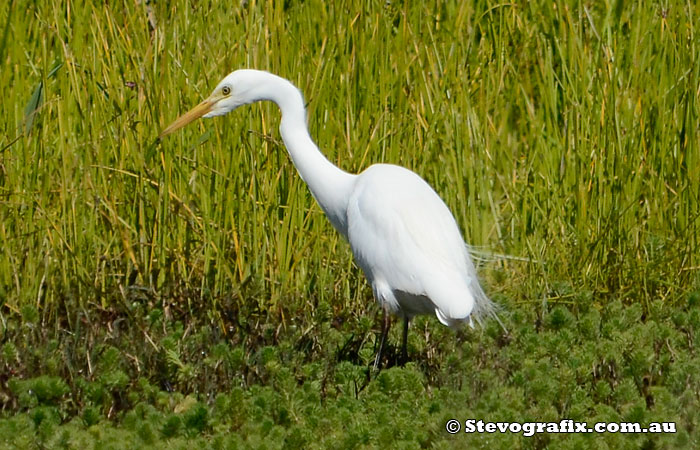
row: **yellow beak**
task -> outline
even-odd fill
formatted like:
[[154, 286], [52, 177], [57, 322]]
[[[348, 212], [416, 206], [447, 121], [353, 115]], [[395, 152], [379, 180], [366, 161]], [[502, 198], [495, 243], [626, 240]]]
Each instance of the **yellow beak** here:
[[178, 118], [162, 131], [158, 138], [160, 139], [178, 130], [211, 111], [215, 103], [217, 103], [210, 98], [208, 98]]

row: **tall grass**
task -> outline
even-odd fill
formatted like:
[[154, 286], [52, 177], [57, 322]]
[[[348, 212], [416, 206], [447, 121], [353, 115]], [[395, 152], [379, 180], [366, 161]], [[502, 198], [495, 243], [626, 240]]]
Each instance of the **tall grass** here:
[[1, 40], [3, 106], [0, 112], [0, 298], [2, 315], [38, 312], [44, 321], [65, 320], [65, 310], [129, 309], [138, 301], [175, 302], [185, 310], [195, 304], [271, 312], [284, 323], [287, 314], [312, 315], [320, 303], [338, 313], [365, 314], [372, 295], [353, 264], [348, 246], [335, 234], [290, 163], [276, 129], [280, 115], [272, 104], [253, 105], [225, 118], [199, 122], [160, 144], [154, 140], [164, 125], [208, 94], [220, 77], [236, 68], [251, 67], [273, 71], [294, 81], [306, 95], [311, 132], [326, 155], [344, 169], [356, 172], [375, 162], [391, 162], [411, 168], [428, 180], [451, 207], [469, 243], [487, 252], [525, 257], [530, 263], [508, 260], [485, 267], [488, 290], [508, 302], [565, 301], [571, 292], [589, 291], [599, 305], [614, 297], [646, 306], [657, 298], [673, 303], [698, 284], [700, 170], [698, 124], [699, 94], [697, 11], [693, 3], [555, 2], [497, 3], [486, 1], [452, 2], [200, 2], [196, 4], [132, 2], [87, 3], [17, 1], [0, 6], [9, 38]]
[[[0, 6], [0, 443], [14, 447], [190, 447], [283, 448], [463, 447], [500, 448], [588, 447], [645, 448], [697, 447], [700, 376], [700, 275], [700, 179], [698, 7], [692, 2], [594, 2], [396, 1], [92, 2], [9, 0]], [[159, 142], [155, 139], [164, 126], [205, 97], [225, 74], [242, 66], [269, 70], [292, 80], [307, 96], [310, 131], [326, 155], [345, 170], [358, 172], [378, 161], [404, 165], [422, 175], [449, 204], [468, 242], [484, 261], [479, 268], [489, 294], [503, 306], [507, 335], [493, 322], [476, 332], [448, 330], [429, 317], [414, 320], [408, 342], [411, 363], [368, 377], [378, 327], [370, 289], [353, 263], [348, 245], [335, 233], [292, 166], [278, 134], [279, 112], [271, 103], [245, 107], [226, 117], [200, 121]], [[624, 434], [448, 435], [443, 427], [450, 418], [502, 421], [676, 422], [679, 432], [672, 435]], [[400, 327], [393, 327], [386, 359], [392, 366]]]

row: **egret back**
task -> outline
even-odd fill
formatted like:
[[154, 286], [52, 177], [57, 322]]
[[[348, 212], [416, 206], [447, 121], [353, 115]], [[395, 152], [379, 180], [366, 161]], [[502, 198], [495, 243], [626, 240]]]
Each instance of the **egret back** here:
[[416, 174], [402, 167], [385, 164], [379, 164], [370, 167], [358, 176], [348, 204], [348, 239], [358, 264], [363, 270], [381, 302], [393, 312], [409, 317], [417, 313], [434, 312], [444, 325], [455, 326], [469, 320], [472, 313], [479, 319], [485, 315], [493, 315], [493, 306], [481, 288], [466, 246], [453, 216], [443, 201], [427, 183]]

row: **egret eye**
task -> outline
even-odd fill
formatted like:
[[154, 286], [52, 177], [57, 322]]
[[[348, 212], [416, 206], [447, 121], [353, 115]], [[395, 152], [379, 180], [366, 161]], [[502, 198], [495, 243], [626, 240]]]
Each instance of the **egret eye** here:
[[228, 86], [223, 86], [222, 90], [222, 94], [226, 96], [228, 96], [231, 92], [231, 88]]

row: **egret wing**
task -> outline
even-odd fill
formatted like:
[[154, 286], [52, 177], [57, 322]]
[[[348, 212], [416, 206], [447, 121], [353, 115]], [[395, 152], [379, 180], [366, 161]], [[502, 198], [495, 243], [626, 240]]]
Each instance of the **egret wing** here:
[[413, 296], [428, 297], [446, 320], [465, 320], [471, 311], [474, 301], [469, 287], [470, 283], [477, 283], [473, 267], [468, 259], [466, 247], [454, 218], [445, 204], [430, 186], [416, 174], [400, 167], [389, 165], [375, 165], [366, 170], [359, 177], [348, 208], [348, 237], [357, 261], [374, 287], [375, 283], [385, 284], [393, 290]]

